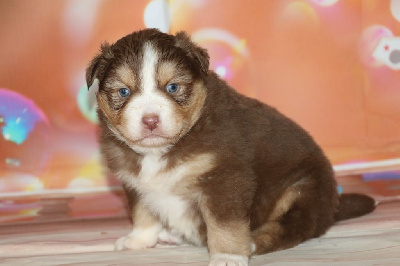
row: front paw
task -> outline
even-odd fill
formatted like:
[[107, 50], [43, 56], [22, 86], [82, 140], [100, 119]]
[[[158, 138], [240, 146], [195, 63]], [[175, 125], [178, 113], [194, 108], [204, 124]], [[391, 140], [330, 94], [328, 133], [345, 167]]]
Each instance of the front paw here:
[[150, 248], [154, 247], [157, 243], [157, 235], [147, 230], [135, 229], [128, 235], [124, 237], [119, 238], [116, 242], [115, 245], [115, 250], [119, 251], [124, 250], [134, 250], [141, 249]]
[[158, 234], [158, 242], [159, 244], [168, 245], [181, 245], [183, 241], [182, 240], [179, 236], [175, 235], [168, 231], [164, 229]]
[[249, 261], [248, 257], [239, 255], [227, 254], [218, 253], [216, 254], [211, 256], [209, 264], [209, 266], [248, 266], [248, 261]]

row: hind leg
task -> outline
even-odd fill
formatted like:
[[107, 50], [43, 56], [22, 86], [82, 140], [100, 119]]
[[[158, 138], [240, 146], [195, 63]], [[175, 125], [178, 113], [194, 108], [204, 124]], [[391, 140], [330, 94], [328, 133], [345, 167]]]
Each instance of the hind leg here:
[[268, 221], [252, 232], [252, 238], [253, 244], [252, 248], [253, 254], [263, 254], [293, 247], [311, 238], [316, 237], [324, 233], [333, 223], [334, 206], [323, 206], [317, 197], [318, 193], [310, 194], [310, 189], [304, 190], [308, 192], [306, 194], [303, 189], [297, 187], [292, 187], [285, 192], [278, 201], [273, 211], [269, 217]]
[[[299, 244], [308, 239], [313, 237], [314, 233], [313, 226], [307, 225], [303, 216], [300, 210], [292, 210], [286, 216], [279, 220], [275, 221], [269, 221], [256, 230], [252, 232], [253, 247], [252, 248], [253, 254], [263, 254], [279, 250], [291, 248]], [[299, 224], [298, 219], [304, 220]]]

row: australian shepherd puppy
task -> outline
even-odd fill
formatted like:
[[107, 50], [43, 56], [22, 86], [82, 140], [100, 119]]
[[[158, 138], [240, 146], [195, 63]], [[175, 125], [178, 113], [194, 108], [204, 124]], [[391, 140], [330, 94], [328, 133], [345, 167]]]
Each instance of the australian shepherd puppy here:
[[366, 214], [374, 209], [375, 204], [372, 198], [362, 195], [350, 194], [338, 195], [332, 167], [320, 148], [305, 130], [273, 108], [256, 100], [240, 95], [209, 69], [209, 57], [207, 51], [194, 44], [183, 31], [173, 36], [154, 29], [145, 29], [126, 36], [111, 45], [106, 43], [101, 46], [101, 52], [91, 62], [86, 74], [88, 87], [96, 92], [100, 132], [99, 143], [108, 169], [122, 181], [130, 206], [134, 229], [130, 234], [117, 240], [116, 250], [151, 248], [158, 243], [207, 245], [210, 255], [210, 265], [247, 265], [251, 254], [262, 254], [292, 247], [308, 239], [322, 235], [336, 221]]

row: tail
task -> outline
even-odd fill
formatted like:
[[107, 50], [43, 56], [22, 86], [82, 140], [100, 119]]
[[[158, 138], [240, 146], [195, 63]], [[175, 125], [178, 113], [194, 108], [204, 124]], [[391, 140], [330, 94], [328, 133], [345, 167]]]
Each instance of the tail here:
[[340, 203], [338, 211], [335, 215], [335, 221], [340, 221], [357, 217], [364, 215], [373, 211], [376, 207], [376, 203], [374, 199], [366, 195], [360, 194], [341, 194], [340, 199]]

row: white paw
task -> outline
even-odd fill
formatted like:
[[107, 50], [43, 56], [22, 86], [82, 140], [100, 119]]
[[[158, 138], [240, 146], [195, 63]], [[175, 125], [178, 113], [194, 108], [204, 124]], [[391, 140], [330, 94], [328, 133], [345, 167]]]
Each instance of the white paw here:
[[209, 266], [248, 266], [248, 261], [249, 261], [248, 257], [244, 256], [228, 254], [218, 253], [216, 254], [211, 256], [209, 264]]
[[149, 241], [145, 239], [141, 239], [133, 237], [128, 235], [129, 236], [122, 237], [117, 240], [115, 244], [115, 250], [119, 251], [124, 250], [134, 250], [148, 248], [154, 247], [156, 245], [156, 241]]
[[256, 250], [257, 248], [255, 243], [253, 241], [251, 244], [251, 253], [253, 254]]
[[164, 229], [158, 234], [158, 243], [161, 244], [174, 245], [178, 245], [182, 244], [183, 241], [182, 240], [179, 236], [175, 235], [172, 233]]
[[116, 242], [115, 245], [115, 250], [119, 251], [124, 250], [134, 250], [154, 247], [156, 245], [157, 241], [157, 233], [152, 230], [134, 229], [130, 234], [124, 237], [119, 238]]

